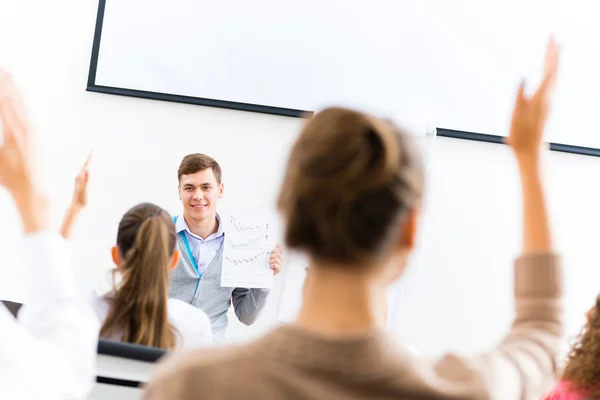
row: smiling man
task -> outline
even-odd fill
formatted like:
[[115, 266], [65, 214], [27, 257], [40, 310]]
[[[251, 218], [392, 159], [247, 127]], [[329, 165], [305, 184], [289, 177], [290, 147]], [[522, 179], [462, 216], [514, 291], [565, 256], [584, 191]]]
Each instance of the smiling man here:
[[[178, 186], [179, 196], [183, 206], [183, 215], [174, 218], [177, 234], [178, 249], [181, 255], [178, 267], [171, 273], [170, 296], [190, 303], [206, 312], [211, 321], [215, 341], [222, 341], [228, 325], [227, 311], [232, 303], [237, 317], [243, 323], [247, 325], [254, 323], [265, 304], [269, 293], [269, 289], [254, 289], [221, 287], [221, 280], [223, 253], [224, 231], [220, 216], [216, 210], [219, 199], [223, 196], [224, 189], [220, 165], [212, 158], [203, 154], [190, 154], [183, 159], [178, 170]], [[275, 275], [281, 271], [282, 259], [282, 251], [279, 245], [270, 253], [270, 266]]]

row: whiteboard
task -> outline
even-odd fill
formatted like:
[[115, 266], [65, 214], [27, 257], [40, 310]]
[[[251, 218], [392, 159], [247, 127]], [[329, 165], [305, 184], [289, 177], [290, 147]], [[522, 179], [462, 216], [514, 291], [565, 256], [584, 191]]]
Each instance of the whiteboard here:
[[240, 1], [174, 0], [101, 0], [87, 90], [296, 116], [332, 105], [350, 106], [392, 117], [418, 129], [428, 124], [441, 128], [492, 135], [506, 135], [516, 87], [524, 76], [532, 85], [539, 79], [547, 37], [552, 31], [563, 48], [555, 111], [548, 126], [548, 141], [570, 145], [599, 148], [600, 104], [600, 27], [594, 19], [600, 6], [592, 0], [422, 0], [308, 0], [295, 4], [273, 0]]
[[[278, 312], [278, 321], [284, 323], [291, 323], [295, 320], [302, 305], [302, 290], [308, 267], [309, 261], [305, 255], [296, 252], [291, 254], [286, 264], [286, 274]], [[389, 287], [386, 295], [387, 299], [388, 326], [392, 328], [396, 326], [401, 318], [399, 307], [404, 292], [414, 279], [414, 275], [418, 267], [420, 255], [419, 248], [423, 238], [421, 234], [424, 230], [419, 230], [416, 248], [411, 257], [406, 273]], [[428, 173], [434, 151], [436, 136], [435, 129], [422, 132], [418, 135], [414, 135], [413, 139], [417, 142], [417, 146], [422, 155], [426, 173], [426, 186]], [[422, 206], [422, 214], [427, 215], [427, 206], [426, 201]]]
[[275, 0], [242, 1], [168, 0], [102, 0], [88, 85], [88, 90], [140, 96], [297, 116], [332, 105], [358, 108], [402, 121], [406, 127], [421, 130], [429, 122], [426, 106], [435, 93], [427, 88], [428, 77], [435, 71], [433, 53], [417, 63], [406, 61], [406, 52], [414, 55], [423, 44], [397, 38], [423, 36], [424, 25], [410, 22], [418, 15], [418, 20], [424, 21], [427, 8], [407, 2], [323, 1], [310, 0], [294, 6]]

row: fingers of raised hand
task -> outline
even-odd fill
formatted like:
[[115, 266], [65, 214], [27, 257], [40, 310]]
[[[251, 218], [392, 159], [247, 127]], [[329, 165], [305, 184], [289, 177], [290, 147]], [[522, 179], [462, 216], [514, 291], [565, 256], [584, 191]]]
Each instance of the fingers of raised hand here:
[[556, 42], [552, 39], [550, 39], [547, 47], [544, 68], [544, 73], [542, 81], [534, 96], [536, 98], [540, 101], [546, 102], [553, 94], [556, 82], [558, 72], [560, 51]]
[[86, 173], [89, 169], [89, 165], [90, 165], [93, 153], [91, 150], [80, 172], [80, 174], [82, 174]]
[[19, 91], [15, 85], [13, 79], [7, 72], [0, 70], [0, 119], [2, 120], [3, 136], [6, 143], [9, 144], [23, 145], [30, 132], [29, 121]]

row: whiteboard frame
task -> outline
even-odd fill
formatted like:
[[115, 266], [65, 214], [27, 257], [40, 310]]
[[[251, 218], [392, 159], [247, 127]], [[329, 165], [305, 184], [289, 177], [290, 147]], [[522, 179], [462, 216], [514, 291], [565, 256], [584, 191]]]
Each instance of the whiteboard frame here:
[[[441, 128], [437, 128], [437, 137], [444, 137], [460, 139], [477, 141], [491, 143], [504, 144], [505, 137], [497, 135], [493, 135]], [[595, 148], [587, 147], [550, 142], [549, 147], [550, 151], [555, 151], [581, 155], [600, 157], [600, 148]]]
[[[100, 93], [180, 103], [221, 108], [299, 118], [306, 117], [313, 114], [315, 110], [303, 110], [246, 103], [172, 94], [98, 85], [96, 83], [96, 77], [103, 23], [106, 0], [99, 0], [91, 58], [86, 91]], [[436, 126], [437, 136], [491, 143], [503, 144], [504, 138], [501, 136], [456, 130]], [[550, 150], [575, 154], [600, 157], [600, 148], [594, 148], [556, 143], [549, 143]]]
[[96, 84], [96, 76], [104, 16], [106, 0], [99, 0], [98, 10], [95, 28], [91, 59], [86, 90], [92, 92], [148, 99], [214, 107], [284, 116], [293, 117], [304, 117], [313, 113], [313, 111], [286, 108], [221, 100], [172, 94], [121, 88], [117, 87], [104, 86]]

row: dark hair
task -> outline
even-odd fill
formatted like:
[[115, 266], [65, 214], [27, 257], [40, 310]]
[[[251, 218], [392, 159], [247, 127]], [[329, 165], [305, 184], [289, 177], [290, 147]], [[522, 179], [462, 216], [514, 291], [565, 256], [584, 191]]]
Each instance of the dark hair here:
[[176, 329], [168, 322], [167, 309], [169, 277], [168, 267], [176, 246], [176, 233], [173, 221], [167, 212], [154, 204], [142, 203], [130, 209], [121, 219], [117, 236], [117, 247], [123, 259], [119, 268], [122, 272], [122, 280], [119, 286], [115, 288], [115, 296], [109, 312], [101, 328], [100, 337], [109, 337], [114, 331], [123, 332], [122, 341], [165, 349], [173, 349], [176, 343]]
[[216, 160], [211, 157], [204, 154], [196, 153], [192, 154], [186, 155], [181, 162], [178, 171], [178, 181], [180, 181], [182, 176], [196, 173], [203, 170], [212, 169], [218, 184], [221, 184], [222, 174], [221, 168]]
[[329, 108], [310, 118], [293, 146], [283, 184], [278, 200], [278, 207], [285, 220], [285, 243], [292, 249], [303, 250], [313, 257], [323, 260], [356, 265], [374, 259], [387, 250], [398, 237], [401, 224], [417, 205], [422, 195], [424, 176], [420, 155], [407, 135], [390, 122], [378, 119], [362, 113], [342, 108]]
[[572, 387], [569, 389], [585, 392], [590, 399], [600, 399], [600, 302], [600, 294], [596, 296], [594, 307], [588, 312], [588, 322], [577, 339], [576, 343], [572, 347], [569, 354], [567, 363], [562, 374], [562, 378]]

